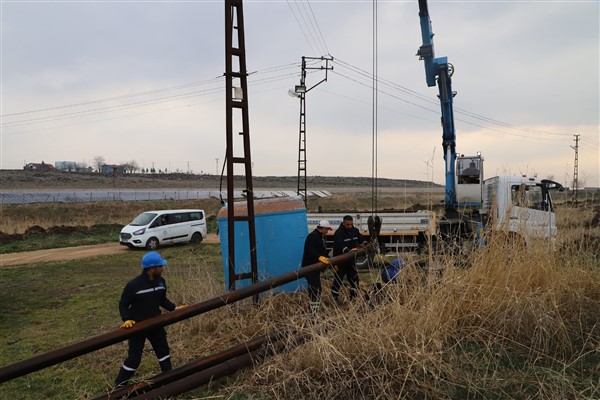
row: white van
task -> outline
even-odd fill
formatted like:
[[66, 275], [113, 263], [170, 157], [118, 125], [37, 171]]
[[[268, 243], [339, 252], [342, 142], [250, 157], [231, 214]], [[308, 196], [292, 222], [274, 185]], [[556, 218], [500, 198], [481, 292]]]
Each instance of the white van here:
[[171, 210], [149, 211], [143, 213], [139, 215], [129, 224], [122, 229], [120, 235], [120, 244], [130, 248], [139, 247], [150, 249], [156, 249], [160, 246], [168, 244], [181, 243], [190, 243], [199, 244], [207, 234], [207, 229], [204, 210], [199, 210], [184, 209], [182, 210]]

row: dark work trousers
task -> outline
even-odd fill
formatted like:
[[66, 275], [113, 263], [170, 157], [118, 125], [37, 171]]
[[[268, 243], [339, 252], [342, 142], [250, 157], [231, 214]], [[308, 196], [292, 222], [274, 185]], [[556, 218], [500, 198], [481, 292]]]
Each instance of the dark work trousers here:
[[146, 338], [149, 340], [158, 359], [160, 366], [162, 372], [170, 371], [172, 367], [169, 348], [164, 328], [161, 327], [130, 337], [128, 341], [128, 356], [125, 360], [115, 380], [115, 386], [123, 386], [127, 385], [129, 380], [134, 374], [140, 363]]
[[320, 298], [321, 290], [321, 281], [320, 277], [321, 271], [316, 271], [311, 273], [305, 277], [308, 283], [308, 291], [309, 297], [311, 302], [319, 302]]
[[350, 263], [343, 266], [339, 266], [338, 271], [334, 273], [334, 279], [332, 285], [332, 295], [336, 301], [339, 296], [339, 291], [343, 284], [344, 277], [347, 277], [347, 279], [350, 284], [350, 299], [354, 299], [358, 293], [358, 272], [354, 263]]

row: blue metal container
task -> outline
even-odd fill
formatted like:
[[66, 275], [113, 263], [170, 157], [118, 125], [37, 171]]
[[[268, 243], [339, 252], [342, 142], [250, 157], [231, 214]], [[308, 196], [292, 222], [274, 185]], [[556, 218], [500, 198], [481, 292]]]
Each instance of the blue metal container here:
[[[300, 268], [302, 259], [304, 242], [308, 233], [306, 210], [302, 198], [297, 197], [254, 200], [256, 247], [258, 278], [259, 282]], [[251, 266], [248, 225], [246, 221], [236, 221], [234, 226], [235, 234], [234, 242], [235, 248], [235, 270], [236, 274], [251, 272]], [[221, 247], [226, 289], [229, 290], [229, 253], [227, 207], [223, 207], [217, 217]], [[305, 279], [301, 279], [276, 288], [273, 292], [293, 292], [304, 290], [307, 285]], [[239, 202], [234, 205], [235, 215], [247, 215], [246, 202]], [[246, 287], [252, 284], [251, 279], [236, 280], [236, 289]]]

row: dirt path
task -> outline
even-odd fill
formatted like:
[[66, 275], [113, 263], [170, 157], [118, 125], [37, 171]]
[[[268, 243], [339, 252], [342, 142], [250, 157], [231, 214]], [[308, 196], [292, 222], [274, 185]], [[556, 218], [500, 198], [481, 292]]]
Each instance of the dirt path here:
[[[130, 249], [117, 243], [107, 243], [99, 245], [88, 245], [75, 247], [71, 247], [41, 250], [29, 252], [24, 252], [4, 254], [0, 254], [0, 268], [5, 267], [29, 264], [50, 262], [67, 261], [98, 256], [122, 253]], [[209, 234], [203, 241], [203, 243], [212, 244], [219, 244], [219, 238], [214, 234]]]

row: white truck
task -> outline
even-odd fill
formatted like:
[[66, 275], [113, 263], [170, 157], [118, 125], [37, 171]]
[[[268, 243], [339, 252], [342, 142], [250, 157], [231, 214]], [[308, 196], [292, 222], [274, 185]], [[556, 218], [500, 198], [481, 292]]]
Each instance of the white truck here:
[[[457, 178], [456, 192], [458, 216], [450, 218], [432, 211], [377, 213], [383, 222], [378, 240], [383, 250], [397, 252], [426, 250], [430, 241], [434, 244], [445, 242], [460, 243], [470, 241], [479, 246], [484, 244], [483, 229], [489, 226], [492, 230], [505, 233], [511, 240], [528, 244], [537, 239], [553, 240], [557, 233], [556, 220], [551, 194], [551, 190], [562, 190], [562, 186], [556, 182], [527, 177], [499, 176], [483, 180], [483, 157], [477, 156], [458, 156], [456, 172]], [[367, 239], [369, 235], [368, 231], [367, 220], [371, 213], [346, 212], [348, 213], [307, 213], [309, 231], [313, 230], [320, 220], [327, 219], [335, 227], [341, 223], [344, 215], [352, 215], [355, 225]], [[332, 247], [333, 241], [332, 232], [326, 237], [328, 247]]]

